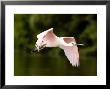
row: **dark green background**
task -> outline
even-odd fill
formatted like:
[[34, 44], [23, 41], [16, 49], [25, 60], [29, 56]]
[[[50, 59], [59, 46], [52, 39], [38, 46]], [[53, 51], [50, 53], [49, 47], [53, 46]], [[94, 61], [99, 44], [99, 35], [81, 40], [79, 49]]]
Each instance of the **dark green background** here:
[[[96, 76], [97, 74], [97, 15], [95, 14], [49, 14], [15, 14], [14, 17], [14, 75], [17, 76], [41, 76], [39, 75], [46, 76]], [[79, 47], [80, 61], [80, 66], [78, 67], [72, 67], [72, 66], [69, 62], [64, 53], [60, 48], [46, 48], [42, 50], [38, 53], [33, 53], [30, 51], [34, 48], [36, 40], [37, 40], [36, 36], [43, 31], [44, 31], [50, 28], [54, 28], [54, 32], [57, 36], [64, 37], [68, 36], [72, 37], [72, 36], [76, 38], [77, 43], [82, 43], [86, 45], [81, 47]]]

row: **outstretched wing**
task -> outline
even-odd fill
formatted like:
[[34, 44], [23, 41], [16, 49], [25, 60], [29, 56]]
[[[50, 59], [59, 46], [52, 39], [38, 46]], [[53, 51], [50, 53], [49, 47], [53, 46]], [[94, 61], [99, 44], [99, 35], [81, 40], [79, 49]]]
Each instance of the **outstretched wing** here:
[[[65, 54], [72, 65], [73, 66], [78, 66], [79, 64], [79, 58], [78, 47], [75, 45], [72, 46], [62, 45], [61, 49], [62, 48], [64, 50]], [[75, 42], [76, 43], [75, 39], [71, 37], [69, 38], [68, 36], [67, 38], [63, 38], [64, 42], [67, 44], [72, 43], [70, 42]]]
[[43, 33], [38, 34], [37, 37], [38, 38], [42, 38], [49, 32], [53, 32], [53, 28], [51, 28], [47, 30], [42, 32]]
[[38, 41], [37, 39], [37, 44], [41, 44], [39, 43], [43, 42], [43, 44], [47, 44], [47, 46], [50, 46], [54, 45], [55, 39], [56, 41], [56, 36], [53, 32], [53, 28], [50, 28], [50, 29], [43, 32], [37, 35]]
[[56, 35], [52, 32], [54, 31], [51, 31], [47, 32], [47, 33], [43, 38], [44, 41], [47, 42], [47, 47], [54, 47], [52, 46], [56, 45]]

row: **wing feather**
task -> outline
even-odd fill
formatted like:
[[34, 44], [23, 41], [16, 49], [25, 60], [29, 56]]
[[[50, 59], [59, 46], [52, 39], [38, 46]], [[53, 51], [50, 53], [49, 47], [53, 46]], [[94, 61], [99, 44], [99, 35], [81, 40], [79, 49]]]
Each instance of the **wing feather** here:
[[63, 47], [64, 49], [65, 54], [72, 65], [73, 66], [78, 66], [79, 64], [79, 58], [78, 47], [76, 46], [65, 46]]
[[60, 48], [62, 48], [63, 49], [66, 56], [72, 65], [73, 66], [79, 66], [79, 58], [78, 47], [75, 45], [70, 46], [66, 45], [67, 44], [72, 43], [70, 42], [75, 42], [76, 44], [76, 42], [73, 36], [73, 39], [72, 37], [70, 38], [71, 37], [65, 37], [63, 38], [63, 42], [65, 42], [65, 44], [63, 44], [62, 44]]
[[37, 40], [36, 44], [42, 45], [41, 44], [41, 43], [46, 44], [46, 47], [53, 47], [55, 45], [56, 41], [56, 36], [53, 32], [53, 28], [50, 28], [50, 29], [43, 32], [37, 35], [38, 40]]

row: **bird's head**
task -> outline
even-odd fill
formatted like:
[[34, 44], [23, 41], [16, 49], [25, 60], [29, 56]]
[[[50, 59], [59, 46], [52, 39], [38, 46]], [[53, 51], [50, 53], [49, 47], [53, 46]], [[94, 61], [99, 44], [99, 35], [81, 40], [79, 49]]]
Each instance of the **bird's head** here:
[[39, 51], [38, 52], [46, 47], [46, 44], [42, 44], [44, 43], [42, 41], [41, 45], [37, 44], [37, 41], [33, 50], [33, 52]]
[[46, 47], [46, 43], [44, 39], [38, 39], [35, 45], [35, 51], [39, 51], [38, 52]]

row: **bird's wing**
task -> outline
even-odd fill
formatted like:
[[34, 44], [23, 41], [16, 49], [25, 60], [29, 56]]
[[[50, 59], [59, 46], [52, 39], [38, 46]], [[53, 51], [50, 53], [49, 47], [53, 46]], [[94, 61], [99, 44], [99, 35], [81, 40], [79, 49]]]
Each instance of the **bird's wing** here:
[[46, 32], [46, 33], [43, 37], [44, 41], [53, 42], [55, 41], [56, 37], [56, 36], [53, 32], [53, 30], [50, 30]]
[[[78, 66], [79, 64], [79, 58], [78, 47], [74, 45], [73, 46], [69, 46], [63, 45], [60, 47], [64, 50], [65, 54], [72, 65], [73, 66]], [[64, 37], [66, 38], [63, 38], [64, 42], [68, 43], [67, 44], [71, 42], [75, 42], [75, 40], [76, 39], [72, 38], [67, 37], [68, 38]]]
[[53, 28], [50, 28], [50, 29], [43, 32], [37, 35], [38, 41], [37, 39], [37, 44], [40, 44], [42, 40], [46, 45], [48, 47], [56, 45], [54, 44], [56, 41], [56, 36], [53, 31]]
[[41, 38], [45, 36], [47, 33], [51, 31], [52, 32], [53, 32], [53, 28], [51, 28], [37, 35], [37, 38]]

